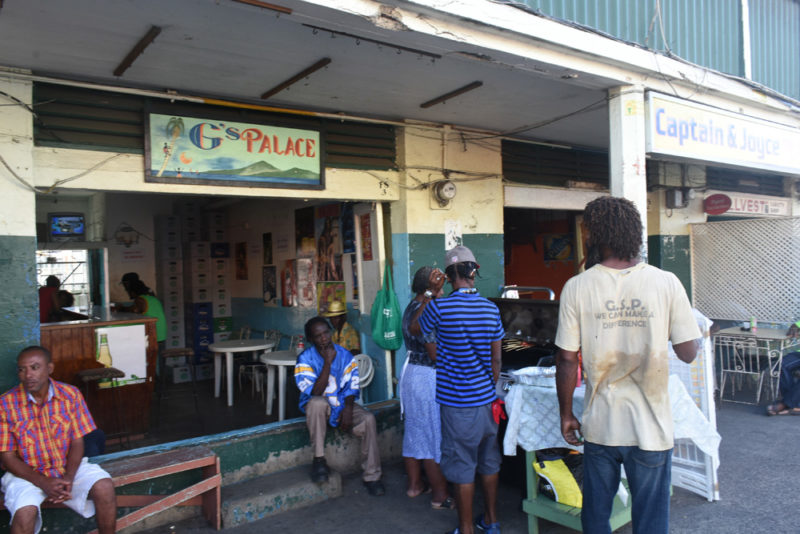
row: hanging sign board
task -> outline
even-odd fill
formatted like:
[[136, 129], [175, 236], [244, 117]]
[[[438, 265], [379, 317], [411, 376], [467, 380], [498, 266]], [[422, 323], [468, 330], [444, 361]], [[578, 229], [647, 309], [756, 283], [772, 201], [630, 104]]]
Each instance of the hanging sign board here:
[[730, 197], [724, 194], [714, 194], [705, 198], [703, 204], [705, 213], [712, 215], [719, 215], [724, 213], [730, 209], [732, 202]]
[[790, 127], [684, 100], [648, 91], [646, 98], [647, 113], [646, 138], [646, 151], [651, 154], [660, 154], [686, 159], [796, 174], [800, 174], [800, 164], [796, 156], [800, 151], [800, 129]]
[[323, 149], [319, 131], [170, 114], [148, 113], [146, 128], [146, 167], [145, 180], [149, 182], [237, 186], [252, 186], [312, 189], [324, 189]]

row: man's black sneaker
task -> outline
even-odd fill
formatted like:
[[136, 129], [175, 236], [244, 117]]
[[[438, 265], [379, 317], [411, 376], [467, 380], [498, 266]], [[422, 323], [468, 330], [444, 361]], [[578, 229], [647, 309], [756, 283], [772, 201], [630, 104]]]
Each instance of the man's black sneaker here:
[[311, 470], [311, 480], [316, 483], [322, 483], [328, 481], [329, 469], [327, 465], [326, 461], [324, 457], [316, 458], [316, 456], [313, 460]]
[[375, 481], [364, 481], [364, 485], [371, 496], [382, 496], [385, 494], [385, 490], [384, 486], [380, 480]]

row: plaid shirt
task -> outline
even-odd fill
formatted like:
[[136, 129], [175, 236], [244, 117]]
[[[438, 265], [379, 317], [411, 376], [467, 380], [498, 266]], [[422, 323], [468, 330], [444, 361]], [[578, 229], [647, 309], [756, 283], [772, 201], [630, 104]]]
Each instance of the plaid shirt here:
[[73, 440], [84, 436], [96, 428], [82, 395], [76, 387], [50, 379], [49, 398], [41, 405], [37, 404], [30, 398], [21, 385], [17, 386], [0, 396], [0, 452], [15, 451], [25, 463], [46, 476], [57, 478], [62, 478], [65, 471], [67, 454]]

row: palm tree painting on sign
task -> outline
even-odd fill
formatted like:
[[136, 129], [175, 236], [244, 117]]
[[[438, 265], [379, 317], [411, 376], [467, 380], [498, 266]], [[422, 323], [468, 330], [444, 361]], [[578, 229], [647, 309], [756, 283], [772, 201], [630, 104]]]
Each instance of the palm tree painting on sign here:
[[158, 177], [162, 176], [173, 154], [176, 141], [184, 133], [185, 129], [184, 124], [182, 119], [178, 117], [172, 117], [168, 122], [166, 128], [166, 133], [170, 140], [169, 146], [165, 144], [164, 151], [165, 154], [164, 161], [157, 175]]

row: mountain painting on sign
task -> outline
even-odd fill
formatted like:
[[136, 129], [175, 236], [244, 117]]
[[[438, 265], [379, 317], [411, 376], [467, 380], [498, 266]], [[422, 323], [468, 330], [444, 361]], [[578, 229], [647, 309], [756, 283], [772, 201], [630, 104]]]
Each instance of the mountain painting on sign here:
[[148, 113], [146, 152], [146, 181], [168, 183], [257, 186], [312, 189], [324, 189], [324, 168], [320, 135], [319, 131], [182, 116]]

